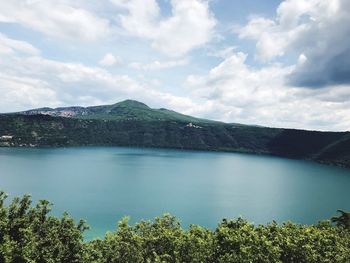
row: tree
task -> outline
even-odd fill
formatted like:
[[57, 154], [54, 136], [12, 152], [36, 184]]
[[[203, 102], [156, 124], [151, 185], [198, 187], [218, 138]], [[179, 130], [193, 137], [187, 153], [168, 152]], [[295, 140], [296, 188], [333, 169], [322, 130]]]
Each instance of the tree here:
[[342, 227], [346, 229], [350, 230], [350, 212], [346, 212], [342, 210], [336, 210], [342, 215], [338, 216], [335, 216], [331, 218], [331, 220], [334, 224], [335, 222], [337, 226]]
[[84, 221], [79, 221], [77, 224], [66, 212], [60, 219], [50, 215], [51, 205], [48, 201], [44, 200], [39, 201], [35, 207], [31, 207], [31, 199], [29, 195], [25, 195], [21, 198], [16, 197], [7, 207], [5, 203], [6, 196], [4, 192], [0, 192], [0, 262], [5, 263], [25, 263], [34, 262], [38, 263], [59, 262], [65, 262], [76, 263], [83, 262], [84, 249], [83, 232], [88, 228]]

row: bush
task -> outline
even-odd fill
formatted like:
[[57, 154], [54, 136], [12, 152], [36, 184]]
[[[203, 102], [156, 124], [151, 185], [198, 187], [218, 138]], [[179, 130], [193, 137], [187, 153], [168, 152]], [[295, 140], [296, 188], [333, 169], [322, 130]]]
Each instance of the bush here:
[[23, 263], [36, 262], [40, 263], [59, 262], [109, 263], [122, 262], [253, 262], [350, 262], [350, 232], [343, 217], [338, 220], [332, 220], [338, 224], [333, 226], [330, 221], [324, 221], [314, 225], [300, 225], [289, 222], [280, 225], [275, 222], [269, 224], [256, 226], [241, 218], [234, 220], [223, 220], [214, 231], [193, 224], [186, 230], [182, 228], [176, 217], [166, 214], [151, 221], [142, 221], [134, 225], [129, 225], [127, 217], [118, 222], [118, 228], [113, 232], [106, 234], [105, 238], [84, 242], [83, 234], [87, 227], [84, 221], [75, 222], [66, 212], [59, 218], [50, 215], [51, 205], [47, 200], [39, 201], [37, 205], [32, 208], [30, 196], [26, 195], [21, 198], [15, 198], [7, 207], [5, 203], [6, 195], [0, 191], [0, 262], [9, 263]]

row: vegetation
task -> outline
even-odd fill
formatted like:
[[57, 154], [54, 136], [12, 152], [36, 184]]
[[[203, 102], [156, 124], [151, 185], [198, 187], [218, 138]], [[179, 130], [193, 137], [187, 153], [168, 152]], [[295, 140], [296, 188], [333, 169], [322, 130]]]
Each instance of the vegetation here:
[[36, 206], [32, 207], [30, 197], [15, 198], [8, 206], [5, 201], [6, 195], [1, 191], [0, 196], [0, 261], [5, 263], [48, 262], [82, 262], [91, 263], [104, 262], [108, 263], [121, 262], [241, 262], [350, 262], [350, 238], [349, 217], [340, 216], [336, 226], [327, 221], [321, 222], [315, 225], [298, 225], [290, 222], [280, 225], [275, 222], [265, 225], [256, 226], [240, 218], [233, 220], [223, 220], [214, 231], [192, 224], [187, 230], [182, 229], [178, 220], [174, 217], [167, 214], [152, 221], [142, 221], [134, 225], [129, 225], [127, 217], [118, 223], [118, 228], [113, 232], [106, 234], [105, 238], [84, 242], [83, 234], [87, 227], [84, 221], [76, 222], [66, 213], [60, 219], [50, 215], [51, 204], [46, 201], [40, 201]]
[[89, 145], [98, 146], [122, 146], [155, 147], [204, 150], [245, 152], [261, 154], [268, 154], [292, 158], [314, 160], [319, 162], [344, 166], [350, 168], [350, 132], [323, 132], [287, 129], [270, 128], [217, 122], [195, 118], [164, 109], [152, 109], [143, 103], [132, 101], [125, 101], [113, 105], [89, 107], [85, 108], [79, 107], [60, 108], [56, 109], [45, 108], [28, 111], [20, 114], [0, 114], [0, 146], [11, 147], [34, 147], [79, 146]]
[[106, 105], [86, 107], [66, 107], [53, 109], [51, 108], [45, 108], [37, 109], [21, 112], [24, 115], [30, 115], [45, 114], [53, 116], [67, 116], [80, 119], [101, 120], [112, 120], [123, 121], [127, 120], [150, 121], [170, 121], [191, 122], [214, 123], [219, 123], [214, 121], [196, 118], [191, 116], [186, 115], [162, 108], [163, 109], [152, 109], [145, 104], [134, 100], [124, 100], [126, 101], [119, 102], [112, 105]]
[[331, 218], [331, 221], [337, 224], [337, 226], [345, 228], [350, 230], [350, 212], [346, 212], [342, 210], [338, 210], [338, 212], [342, 215], [338, 216], [335, 216]]

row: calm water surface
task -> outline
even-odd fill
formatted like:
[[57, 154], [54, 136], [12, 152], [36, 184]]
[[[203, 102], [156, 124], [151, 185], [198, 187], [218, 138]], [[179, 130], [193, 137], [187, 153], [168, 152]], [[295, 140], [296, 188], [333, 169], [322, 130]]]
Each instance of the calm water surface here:
[[47, 199], [54, 203], [53, 213], [59, 215], [66, 210], [77, 219], [84, 218], [92, 228], [87, 234], [86, 238], [102, 237], [107, 230], [114, 230], [117, 221], [126, 215], [131, 216], [131, 223], [143, 219], [151, 219], [168, 211], [179, 217], [185, 227], [192, 223], [214, 228], [223, 217], [232, 218], [241, 215], [255, 223], [267, 223], [274, 219], [280, 222], [291, 220], [301, 223], [314, 223], [322, 219], [328, 219], [340, 208], [350, 211], [350, 170], [317, 164], [312, 162], [291, 160], [281, 158], [232, 153], [197, 152], [170, 150], [109, 147], [93, 147], [86, 148], [34, 149], [0, 148], [0, 189], [4, 190], [12, 197], [28, 193], [32, 194], [34, 200]]

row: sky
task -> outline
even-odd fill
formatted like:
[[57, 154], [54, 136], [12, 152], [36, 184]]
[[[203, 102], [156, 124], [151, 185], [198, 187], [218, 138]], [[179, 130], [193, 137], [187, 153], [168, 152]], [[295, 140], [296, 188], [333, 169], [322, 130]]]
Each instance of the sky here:
[[350, 0], [342, 0], [160, 0], [0, 0], [0, 112], [11, 112], [41, 107], [84, 106], [111, 104], [127, 99], [142, 101], [153, 108], [168, 108], [185, 114], [228, 122], [278, 127], [338, 131], [350, 130]]

